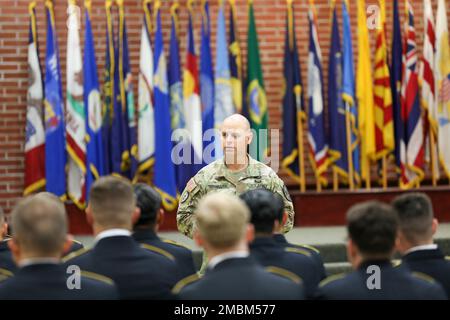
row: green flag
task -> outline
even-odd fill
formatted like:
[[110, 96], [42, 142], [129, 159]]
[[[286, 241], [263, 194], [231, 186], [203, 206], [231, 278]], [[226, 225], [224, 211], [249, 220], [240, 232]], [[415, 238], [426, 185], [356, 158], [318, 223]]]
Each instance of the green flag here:
[[268, 138], [267, 126], [268, 120], [266, 95], [264, 87], [263, 77], [260, 60], [257, 34], [253, 6], [253, 0], [249, 0], [249, 22], [247, 50], [247, 88], [246, 92], [247, 96], [247, 100], [248, 114], [252, 129], [254, 129], [256, 134], [253, 138], [253, 142], [251, 146], [251, 151], [255, 152], [257, 160], [262, 160], [267, 153], [268, 149], [267, 136]]

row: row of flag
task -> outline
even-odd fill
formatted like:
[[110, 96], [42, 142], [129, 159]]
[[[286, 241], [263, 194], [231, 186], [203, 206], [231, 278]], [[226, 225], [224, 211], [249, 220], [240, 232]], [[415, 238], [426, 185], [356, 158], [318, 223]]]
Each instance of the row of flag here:
[[[81, 51], [77, 0], [68, 0], [66, 84], [66, 101], [63, 100], [60, 66], [56, 33], [53, 1], [46, 0], [47, 38], [45, 61], [45, 80], [41, 75], [35, 10], [37, 1], [32, 1], [29, 6], [30, 19], [29, 48], [30, 81], [28, 93], [27, 123], [25, 148], [26, 168], [24, 193], [28, 194], [44, 188], [62, 198], [68, 198], [81, 209], [88, 203], [88, 189], [98, 177], [109, 174], [121, 176], [134, 181], [145, 175], [162, 195], [164, 207], [170, 211], [176, 207], [178, 197], [191, 177], [207, 163], [221, 156], [220, 140], [213, 135], [208, 137], [208, 130], [220, 127], [225, 118], [248, 107], [252, 128], [267, 128], [267, 105], [259, 56], [258, 42], [252, 1], [249, 1], [249, 27], [247, 81], [248, 85], [244, 95], [241, 53], [236, 25], [236, 10], [234, 0], [230, 0], [229, 40], [227, 36], [224, 1], [220, 1], [219, 12], [217, 18], [216, 63], [213, 67], [210, 43], [211, 33], [208, 1], [201, 1], [202, 18], [200, 60], [196, 52], [193, 28], [193, 0], [187, 2], [189, 17], [188, 25], [185, 66], [181, 68], [179, 46], [178, 1], [171, 5], [171, 26], [168, 62], [165, 56], [163, 34], [161, 24], [161, 1], [144, 0], [142, 4], [143, 20], [141, 32], [138, 89], [138, 98], [134, 98], [123, 0], [106, 0], [106, 44], [103, 91], [100, 90], [91, 21], [91, 0], [84, 0], [85, 16], [84, 52]], [[118, 22], [113, 19], [115, 6], [118, 11]], [[244, 96], [249, 96], [249, 103], [244, 103]]]
[[424, 177], [425, 164], [430, 163], [433, 186], [441, 176], [450, 178], [450, 145], [448, 141], [450, 134], [450, 54], [445, 0], [437, 0], [437, 16], [433, 17], [431, 0], [424, 0], [424, 42], [422, 60], [418, 58], [413, 8], [409, 0], [405, 1], [405, 23], [403, 31], [400, 24], [398, 2], [394, 0], [392, 47], [389, 57], [386, 28], [386, 0], [379, 0], [379, 13], [377, 17], [376, 44], [374, 62], [372, 66], [365, 0], [357, 0], [357, 64], [355, 73], [349, 1], [342, 1], [342, 43], [336, 1], [332, 0], [331, 33], [328, 72], [328, 108], [329, 132], [325, 130], [322, 57], [318, 39], [317, 22], [314, 1], [310, 0], [308, 16], [309, 22], [308, 89], [308, 108], [304, 103], [298, 54], [295, 42], [295, 28], [292, 0], [288, 0], [284, 64], [285, 93], [283, 99], [283, 118], [284, 128], [282, 165], [300, 185], [302, 191], [306, 188], [302, 130], [307, 123], [309, 151], [308, 155], [315, 173], [318, 191], [327, 183], [326, 171], [332, 167], [334, 189], [338, 188], [339, 182], [347, 183], [351, 190], [365, 182], [367, 189], [371, 184], [371, 167], [375, 162], [379, 168], [382, 186], [387, 187], [387, 161], [394, 156], [399, 175], [399, 186], [406, 189], [419, 186]]
[[[68, 1], [67, 76], [66, 100], [64, 105], [52, 0], [46, 0], [47, 38], [44, 80], [41, 75], [34, 0], [30, 5], [30, 29], [28, 63], [30, 67], [25, 150], [25, 195], [43, 188], [63, 198], [67, 196], [82, 209], [87, 204], [89, 187], [100, 175], [115, 174], [134, 180], [140, 175], [152, 172], [152, 182], [161, 194], [165, 209], [175, 209], [179, 195], [188, 181], [205, 163], [204, 154], [208, 151], [211, 160], [221, 156], [221, 148], [209, 148], [203, 136], [210, 128], [217, 128], [228, 115], [239, 111], [248, 117], [254, 129], [266, 129], [268, 120], [267, 105], [252, 1], [249, 1], [249, 16], [247, 66], [244, 77], [237, 29], [234, 0], [229, 0], [230, 12], [228, 42], [223, 1], [219, 5], [216, 35], [216, 65], [212, 64], [210, 41], [211, 32], [208, 1], [201, 1], [202, 18], [200, 64], [196, 53], [193, 26], [193, 0], [188, 1], [189, 16], [185, 65], [182, 71], [179, 54], [178, 2], [172, 3], [169, 57], [166, 61], [161, 23], [161, 1], [144, 0], [140, 50], [138, 100], [134, 100], [123, 0], [106, 0], [106, 53], [103, 90], [100, 90], [90, 15], [92, 1], [85, 1], [85, 42], [82, 56], [78, 32], [80, 28], [76, 13], [76, 0]], [[384, 0], [379, 1], [381, 9], [376, 41], [375, 66], [372, 70], [364, 0], [357, 0], [358, 50], [356, 73], [348, 1], [342, 1], [342, 42], [335, 0], [333, 1], [330, 55], [328, 70], [328, 102], [324, 98], [322, 55], [319, 43], [317, 19], [313, 0], [309, 5], [308, 105], [304, 101], [300, 62], [296, 41], [293, 0], [287, 0], [286, 29], [284, 63], [285, 93], [283, 97], [283, 130], [282, 167], [298, 181], [302, 190], [306, 189], [303, 131], [307, 130], [308, 156], [316, 175], [318, 191], [327, 183], [326, 173], [331, 165], [335, 182], [340, 178], [352, 189], [363, 181], [370, 187], [371, 164], [379, 161], [384, 182], [387, 156], [394, 155], [400, 174], [400, 185], [406, 188], [418, 185], [423, 178], [425, 158], [429, 157], [434, 181], [441, 177], [440, 169], [450, 177], [450, 147], [445, 139], [450, 134], [450, 72], [447, 19], [444, 0], [438, 0], [438, 12], [434, 23], [430, 0], [424, 0], [426, 25], [423, 58], [418, 62], [412, 6], [406, 1], [407, 16], [403, 37], [399, 19], [398, 2], [394, 2], [393, 34], [391, 56], [388, 57]], [[259, 159], [267, 153], [267, 142], [256, 139]], [[112, 13], [114, 4], [118, 9], [118, 27], [116, 31]], [[328, 106], [329, 132], [325, 131], [324, 106]], [[217, 147], [218, 140], [210, 137]]]

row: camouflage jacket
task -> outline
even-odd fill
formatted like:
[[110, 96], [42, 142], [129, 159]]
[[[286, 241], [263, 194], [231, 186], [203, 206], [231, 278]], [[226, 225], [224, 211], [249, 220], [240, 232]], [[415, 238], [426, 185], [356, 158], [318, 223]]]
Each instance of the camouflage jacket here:
[[217, 191], [229, 192], [236, 195], [240, 195], [246, 191], [260, 188], [264, 188], [270, 190], [279, 194], [284, 201], [284, 208], [288, 215], [288, 219], [283, 230], [285, 233], [291, 230], [293, 226], [294, 216], [294, 210], [291, 198], [284, 183], [271, 168], [249, 156], [249, 164], [246, 169], [238, 173], [234, 173], [227, 168], [223, 159], [219, 159], [211, 163], [199, 171], [188, 183], [180, 198], [180, 202], [177, 213], [177, 224], [179, 231], [192, 239], [193, 221], [194, 211], [199, 200], [204, 196], [210, 192]]

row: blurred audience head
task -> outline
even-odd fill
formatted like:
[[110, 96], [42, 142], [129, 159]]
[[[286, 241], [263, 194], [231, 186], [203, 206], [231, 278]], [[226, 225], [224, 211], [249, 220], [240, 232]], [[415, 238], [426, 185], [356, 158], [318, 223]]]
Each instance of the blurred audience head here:
[[46, 192], [42, 192], [22, 199], [13, 210], [11, 216], [12, 234], [12, 238], [8, 243], [14, 258], [17, 263], [24, 259], [49, 257], [56, 258], [60, 258], [63, 252], [69, 248], [72, 243], [71, 239], [67, 236], [67, 220], [65, 206], [59, 198], [52, 194]]
[[363, 262], [373, 260], [383, 260], [390, 259], [394, 251], [398, 227], [397, 217], [395, 211], [390, 205], [376, 201], [369, 201], [352, 206], [347, 213], [347, 229], [348, 235], [347, 256], [355, 269]]
[[106, 176], [99, 179], [93, 184], [90, 193], [89, 203], [86, 210], [87, 218], [93, 227], [95, 235], [106, 230], [116, 228], [131, 230], [134, 222], [138, 220], [140, 211], [136, 206], [136, 200], [131, 183], [127, 179], [111, 176]]
[[249, 209], [251, 214], [251, 222], [254, 227], [256, 236], [271, 236], [274, 232], [279, 232], [284, 224], [283, 221], [287, 217], [284, 213], [284, 203], [282, 198], [277, 194], [265, 189], [255, 189], [243, 193], [240, 197], [245, 203]]
[[241, 250], [248, 250], [248, 242], [253, 240], [254, 233], [253, 226], [249, 224], [250, 218], [250, 214], [248, 209], [244, 202], [236, 196], [223, 192], [217, 192], [205, 196], [199, 203], [195, 215], [195, 227], [194, 238], [199, 246], [204, 248], [210, 258], [216, 255], [230, 251]]
[[134, 225], [134, 229], [146, 229], [157, 230], [158, 226], [162, 224], [163, 220], [163, 211], [161, 207], [162, 200], [160, 194], [154, 189], [148, 185], [143, 183], [139, 183], [134, 186], [134, 193], [136, 197], [137, 206], [140, 210], [140, 217]]
[[430, 198], [425, 193], [408, 193], [396, 197], [392, 202], [393, 207], [395, 208], [399, 223], [399, 230], [397, 248], [400, 253], [403, 253], [413, 247], [429, 244], [433, 244], [433, 238], [438, 226], [438, 221], [434, 217], [432, 205]]

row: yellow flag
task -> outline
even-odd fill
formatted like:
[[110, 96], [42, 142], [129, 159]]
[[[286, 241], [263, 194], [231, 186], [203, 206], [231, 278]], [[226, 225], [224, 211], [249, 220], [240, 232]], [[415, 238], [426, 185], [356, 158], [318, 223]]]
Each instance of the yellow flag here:
[[370, 175], [370, 159], [374, 156], [375, 152], [374, 103], [371, 59], [365, 9], [365, 0], [358, 0], [358, 59], [356, 91], [358, 103], [358, 119], [359, 131], [361, 139], [361, 175], [362, 179], [367, 179]]

